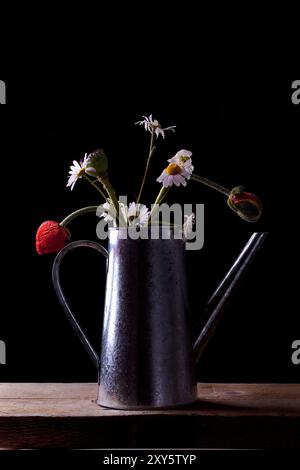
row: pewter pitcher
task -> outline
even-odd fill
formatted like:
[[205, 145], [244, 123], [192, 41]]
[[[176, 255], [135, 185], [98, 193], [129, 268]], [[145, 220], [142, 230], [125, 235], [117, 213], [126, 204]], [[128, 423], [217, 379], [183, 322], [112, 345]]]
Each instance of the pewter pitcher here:
[[[205, 321], [193, 349], [191, 337], [185, 262], [185, 242], [171, 235], [165, 238], [132, 239], [126, 235], [124, 228], [109, 228], [108, 251], [99, 244], [91, 241], [77, 241], [69, 244], [57, 255], [53, 267], [53, 282], [58, 297], [71, 323], [99, 371], [98, 404], [104, 407], [119, 409], [152, 409], [181, 407], [193, 403], [197, 400], [195, 365], [214, 330], [227, 302], [238, 282], [256, 254], [266, 234], [253, 234], [234, 264], [209, 301], [204, 315]], [[66, 254], [78, 247], [86, 247], [95, 249], [107, 258], [107, 274], [103, 326], [100, 356], [95, 352], [72, 312], [63, 293], [60, 280], [60, 264]]]

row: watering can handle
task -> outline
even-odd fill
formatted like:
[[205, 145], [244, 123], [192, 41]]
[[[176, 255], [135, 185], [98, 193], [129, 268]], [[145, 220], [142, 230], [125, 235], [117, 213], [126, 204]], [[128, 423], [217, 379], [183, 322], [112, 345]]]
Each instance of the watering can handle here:
[[93, 362], [98, 369], [99, 367], [99, 358], [87, 337], [81, 327], [71, 310], [63, 291], [61, 286], [60, 275], [60, 269], [61, 263], [66, 254], [76, 248], [83, 247], [90, 248], [94, 249], [99, 252], [103, 255], [108, 259], [108, 253], [106, 249], [99, 244], [95, 242], [87, 240], [79, 240], [81, 241], [76, 241], [69, 244], [59, 252], [54, 261], [52, 272], [52, 278], [55, 291], [60, 302], [74, 330], [77, 334], [85, 348], [89, 354]]

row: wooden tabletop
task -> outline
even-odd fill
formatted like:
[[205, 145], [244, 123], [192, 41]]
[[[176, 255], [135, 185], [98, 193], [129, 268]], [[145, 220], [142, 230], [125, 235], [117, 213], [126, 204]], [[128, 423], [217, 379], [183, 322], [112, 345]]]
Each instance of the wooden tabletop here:
[[198, 384], [198, 403], [194, 406], [178, 410], [136, 411], [120, 411], [101, 408], [95, 402], [97, 391], [97, 384], [91, 383], [0, 383], [0, 449], [45, 448], [121, 448], [136, 447], [161, 448], [300, 448], [300, 384]]

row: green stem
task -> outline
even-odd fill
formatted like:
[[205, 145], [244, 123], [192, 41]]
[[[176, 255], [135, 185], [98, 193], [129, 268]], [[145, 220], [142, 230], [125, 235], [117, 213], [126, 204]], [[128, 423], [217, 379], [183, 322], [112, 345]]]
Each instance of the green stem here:
[[163, 185], [155, 201], [152, 209], [150, 214], [149, 221], [153, 218], [153, 216], [157, 210], [159, 206], [163, 200], [166, 196], [170, 189], [170, 187], [165, 187]]
[[98, 181], [102, 184], [110, 199], [111, 200], [116, 212], [116, 218], [117, 223], [121, 222], [122, 227], [123, 226], [127, 225], [125, 221], [123, 219], [120, 209], [119, 203], [116, 196], [115, 192], [107, 176], [103, 175], [104, 176], [98, 176]]
[[154, 205], [159, 205], [166, 196], [170, 189], [170, 187], [165, 187], [163, 185], [154, 203]]
[[83, 214], [87, 213], [96, 212], [98, 206], [87, 206], [89, 207], [82, 208], [78, 210], [77, 210], [70, 214], [64, 219], [60, 222], [60, 226], [65, 227], [74, 219]]
[[231, 193], [232, 192], [228, 189], [216, 183], [215, 183], [208, 179], [198, 175], [193, 174], [191, 177], [192, 180], [199, 182], [209, 187], [214, 189], [223, 194], [224, 194], [229, 197]]
[[149, 152], [146, 164], [146, 166], [142, 182], [138, 197], [136, 203], [140, 203], [139, 202], [141, 198], [145, 183], [149, 168], [151, 158], [154, 152], [155, 148], [154, 144], [153, 146], [154, 138], [154, 132], [152, 132], [151, 135], [150, 145]]
[[85, 173], [83, 176], [83, 177], [93, 185], [106, 201], [107, 201], [107, 197], [103, 192], [97, 185], [94, 181], [89, 178]]

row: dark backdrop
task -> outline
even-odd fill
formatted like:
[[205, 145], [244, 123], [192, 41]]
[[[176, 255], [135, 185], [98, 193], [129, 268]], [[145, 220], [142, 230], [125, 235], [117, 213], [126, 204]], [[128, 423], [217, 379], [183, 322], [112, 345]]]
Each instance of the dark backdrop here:
[[[299, 381], [300, 367], [291, 363], [291, 343], [300, 337], [300, 325], [297, 295], [297, 179], [296, 165], [299, 154], [299, 131], [300, 109], [291, 103], [291, 82], [298, 77], [284, 78], [251, 62], [246, 65], [183, 59], [172, 59], [152, 68], [147, 64], [125, 60], [107, 63], [73, 63], [32, 69], [24, 67], [19, 74], [4, 70], [0, 78], [6, 80], [8, 104], [0, 108], [1, 130], [2, 229], [0, 338], [7, 343], [7, 365], [0, 365], [0, 381], [89, 381], [98, 378], [93, 365], [69, 325], [56, 299], [51, 282], [52, 255], [38, 257], [34, 247], [35, 231], [42, 221], [48, 219], [60, 220], [77, 207], [98, 203], [97, 194], [84, 183], [76, 185], [73, 193], [65, 187], [70, 162], [97, 148], [103, 146], [109, 158], [111, 180], [120, 194], [128, 194], [130, 200], [138, 189], [144, 167], [148, 141], [145, 133], [132, 123], [151, 113], [164, 125], [177, 124], [176, 134], [160, 141], [161, 156], [157, 155], [152, 167], [152, 179], [145, 193], [145, 202], [150, 204], [158, 189], [155, 179], [164, 166], [166, 158], [181, 148], [192, 149], [194, 156], [195, 172], [229, 187], [243, 185], [260, 196], [265, 206], [263, 219], [254, 226], [242, 221], [228, 208], [222, 195], [191, 182], [186, 190], [181, 188], [170, 192], [170, 200], [205, 204], [205, 245], [202, 251], [187, 253], [190, 296], [194, 322], [199, 316], [205, 300], [253, 230], [270, 231], [269, 239], [247, 276], [207, 349], [198, 369], [199, 381]], [[104, 290], [104, 265], [95, 254], [83, 252], [66, 261], [66, 290], [72, 293], [72, 303], [98, 350]], [[82, 238], [95, 239], [95, 216], [87, 215], [70, 226], [73, 240]]]

